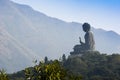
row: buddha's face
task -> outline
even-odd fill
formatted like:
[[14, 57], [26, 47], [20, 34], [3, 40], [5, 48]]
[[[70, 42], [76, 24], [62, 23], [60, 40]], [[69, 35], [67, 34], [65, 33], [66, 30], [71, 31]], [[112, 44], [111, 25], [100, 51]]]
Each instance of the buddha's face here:
[[83, 26], [83, 31], [85, 32], [87, 32], [91, 29], [85, 26]]

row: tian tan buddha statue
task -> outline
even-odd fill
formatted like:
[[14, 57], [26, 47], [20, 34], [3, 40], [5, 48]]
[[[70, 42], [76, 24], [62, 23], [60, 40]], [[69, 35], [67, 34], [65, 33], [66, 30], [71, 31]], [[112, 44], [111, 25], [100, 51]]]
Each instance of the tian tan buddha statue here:
[[90, 24], [86, 23], [85, 22], [82, 26], [84, 32], [86, 32], [85, 37], [84, 35], [85, 41], [86, 42], [82, 42], [80, 37], [79, 36], [80, 41], [80, 45], [75, 45], [73, 49], [74, 49], [74, 51], [69, 53], [72, 54], [79, 54], [83, 52], [90, 51], [94, 51], [95, 47], [95, 43], [93, 34], [90, 30], [91, 26], [90, 28]]

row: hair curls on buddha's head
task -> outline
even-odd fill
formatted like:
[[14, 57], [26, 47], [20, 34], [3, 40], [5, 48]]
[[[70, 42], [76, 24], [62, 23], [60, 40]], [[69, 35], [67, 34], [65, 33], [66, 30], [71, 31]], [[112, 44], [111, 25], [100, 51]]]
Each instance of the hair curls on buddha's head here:
[[90, 24], [86, 23], [85, 22], [82, 26], [84, 31], [86, 32], [90, 31]]

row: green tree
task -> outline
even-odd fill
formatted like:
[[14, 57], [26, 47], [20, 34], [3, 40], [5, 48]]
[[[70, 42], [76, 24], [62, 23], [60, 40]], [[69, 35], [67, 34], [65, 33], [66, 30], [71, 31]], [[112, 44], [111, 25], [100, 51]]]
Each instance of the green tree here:
[[35, 67], [31, 69], [29, 68], [25, 69], [26, 80], [64, 80], [65, 78], [66, 73], [64, 69], [65, 68], [62, 68], [57, 60], [56, 59], [53, 63], [49, 64], [40, 63], [40, 64], [35, 66]]
[[66, 55], [64, 53], [62, 56], [62, 61], [65, 62], [66, 60]]
[[49, 57], [45, 56], [44, 61], [46, 63], [48, 63], [48, 58]]
[[0, 70], [0, 80], [9, 80], [6, 73], [4, 69]]

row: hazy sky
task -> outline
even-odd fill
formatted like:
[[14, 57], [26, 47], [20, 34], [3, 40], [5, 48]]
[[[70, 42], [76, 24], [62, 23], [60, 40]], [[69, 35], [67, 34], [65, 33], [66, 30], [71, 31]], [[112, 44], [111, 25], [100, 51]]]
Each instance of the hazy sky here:
[[71, 21], [82, 23], [86, 22], [90, 23], [93, 27], [97, 28], [101, 28], [107, 30], [113, 30], [120, 34], [120, 0], [11, 0], [17, 2], [17, 3], [26, 4], [32, 7], [32, 8], [45, 14], [52, 17], [55, 17], [68, 22], [73, 22]]

